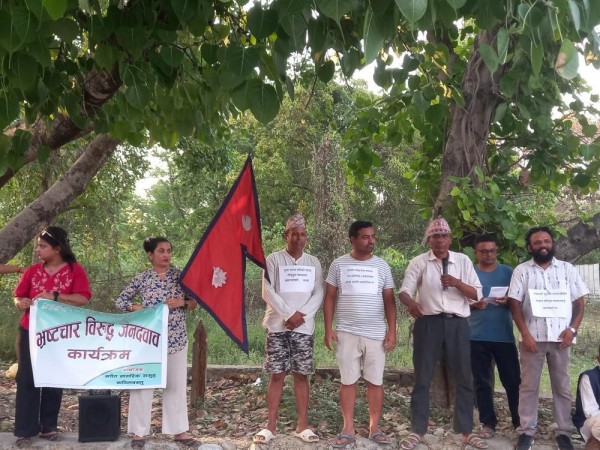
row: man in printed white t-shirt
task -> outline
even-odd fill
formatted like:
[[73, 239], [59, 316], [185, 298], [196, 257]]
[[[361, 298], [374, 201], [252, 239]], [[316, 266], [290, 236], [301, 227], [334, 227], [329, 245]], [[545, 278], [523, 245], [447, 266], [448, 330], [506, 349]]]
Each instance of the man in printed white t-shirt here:
[[309, 397], [309, 388], [308, 375], [313, 374], [313, 359], [315, 316], [322, 303], [324, 292], [322, 270], [320, 263], [317, 258], [304, 252], [307, 240], [305, 219], [300, 213], [288, 218], [284, 233], [287, 248], [269, 255], [266, 260], [268, 280], [263, 279], [262, 296], [266, 303], [266, 311], [263, 324], [267, 331], [264, 369], [271, 374], [267, 393], [268, 413], [268, 424], [254, 436], [254, 442], [267, 443], [272, 439], [276, 431], [279, 405], [281, 400], [286, 373], [291, 369], [294, 380], [294, 391], [298, 416], [295, 436], [309, 443], [318, 442], [319, 438], [308, 425], [307, 420]]
[[[341, 377], [340, 402], [344, 425], [332, 444], [335, 448], [341, 448], [355, 441], [354, 418], [354, 410], [357, 391], [357, 382], [361, 375], [361, 371], [366, 384], [370, 418], [369, 438], [378, 444], [389, 444], [390, 438], [380, 430], [379, 425], [383, 402], [383, 375], [385, 364], [385, 354], [396, 347], [396, 307], [394, 295], [394, 283], [389, 265], [383, 260], [373, 254], [376, 238], [372, 223], [365, 221], [356, 221], [350, 226], [349, 236], [352, 247], [351, 252], [334, 260], [328, 272], [324, 305], [325, 344], [331, 350], [334, 342]], [[333, 325], [334, 314], [336, 321], [335, 332]]]

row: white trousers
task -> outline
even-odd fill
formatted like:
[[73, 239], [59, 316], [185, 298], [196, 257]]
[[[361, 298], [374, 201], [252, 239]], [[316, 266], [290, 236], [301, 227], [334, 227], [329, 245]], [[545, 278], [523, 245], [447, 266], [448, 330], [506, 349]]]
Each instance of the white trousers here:
[[[181, 351], [167, 355], [167, 378], [166, 387], [163, 391], [162, 406], [162, 433], [176, 435], [189, 430], [187, 399], [187, 344]], [[138, 389], [130, 391], [128, 419], [128, 432], [140, 436], [150, 435], [152, 404], [154, 389]]]

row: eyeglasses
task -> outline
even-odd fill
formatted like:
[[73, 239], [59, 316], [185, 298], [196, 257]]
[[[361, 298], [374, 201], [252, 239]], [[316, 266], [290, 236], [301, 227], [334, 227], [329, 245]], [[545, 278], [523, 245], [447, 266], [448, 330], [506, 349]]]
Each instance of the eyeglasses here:
[[42, 233], [41, 231], [40, 236], [42, 236], [46, 235], [55, 240], [56, 240], [56, 238], [46, 230], [42, 230]]
[[478, 252], [484, 255], [492, 255], [497, 254], [498, 250], [496, 249], [487, 249], [483, 250], [475, 250]]

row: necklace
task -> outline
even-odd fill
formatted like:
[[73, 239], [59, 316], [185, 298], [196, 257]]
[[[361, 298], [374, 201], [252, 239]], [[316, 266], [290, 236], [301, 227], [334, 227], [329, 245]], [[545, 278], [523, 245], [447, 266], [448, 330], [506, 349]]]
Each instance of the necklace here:
[[164, 275], [169, 271], [161, 272], [156, 272], [156, 271], [154, 272], [158, 275]]

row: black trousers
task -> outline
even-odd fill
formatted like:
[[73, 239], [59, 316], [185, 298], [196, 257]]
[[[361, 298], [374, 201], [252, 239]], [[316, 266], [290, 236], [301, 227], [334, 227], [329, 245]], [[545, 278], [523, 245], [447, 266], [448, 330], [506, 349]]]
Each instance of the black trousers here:
[[411, 398], [411, 425], [412, 431], [421, 435], [426, 434], [429, 418], [430, 387], [433, 376], [439, 361], [443, 360], [454, 382], [456, 389], [453, 426], [456, 433], [471, 433], [473, 429], [473, 408], [474, 402], [472, 378], [470, 360], [470, 331], [468, 319], [454, 316], [434, 315], [436, 316], [425, 316], [415, 321], [413, 334], [414, 338], [413, 359], [415, 382]]
[[36, 436], [40, 433], [46, 433], [57, 431], [57, 421], [62, 399], [62, 389], [52, 388], [35, 388], [29, 346], [29, 332], [21, 327], [19, 327], [20, 338], [19, 343], [19, 353], [18, 370], [16, 378], [17, 385], [14, 436], [19, 437], [31, 437]]
[[493, 381], [495, 376], [491, 361], [495, 361], [501, 382], [505, 390], [511, 415], [511, 422], [515, 429], [520, 425], [518, 409], [520, 377], [520, 368], [517, 348], [514, 343], [479, 341], [471, 341], [471, 364], [476, 398], [480, 421], [482, 425], [495, 429], [498, 422], [494, 407]]

